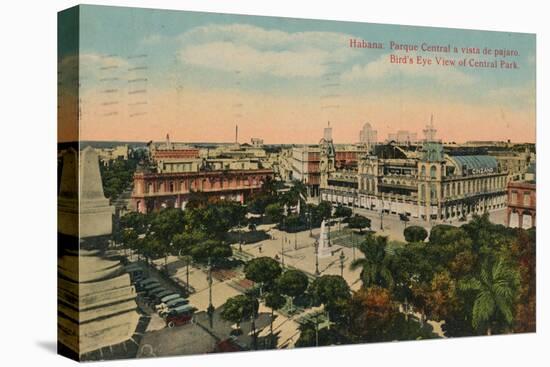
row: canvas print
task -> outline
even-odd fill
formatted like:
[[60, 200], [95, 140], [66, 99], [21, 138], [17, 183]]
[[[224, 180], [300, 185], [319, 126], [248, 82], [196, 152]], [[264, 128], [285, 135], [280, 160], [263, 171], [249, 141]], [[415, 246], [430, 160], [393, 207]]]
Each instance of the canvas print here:
[[61, 11], [58, 17], [58, 353], [83, 361], [281, 349], [536, 332], [536, 255], [535, 34], [515, 33], [85, 5]]

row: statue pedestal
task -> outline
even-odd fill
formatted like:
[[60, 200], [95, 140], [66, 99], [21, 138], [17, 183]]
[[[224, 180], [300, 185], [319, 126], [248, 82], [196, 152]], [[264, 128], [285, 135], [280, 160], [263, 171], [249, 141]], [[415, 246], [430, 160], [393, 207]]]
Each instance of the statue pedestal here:
[[320, 240], [319, 238], [318, 257], [320, 258], [324, 258], [332, 256], [332, 248], [330, 244], [328, 233], [328, 229], [325, 223], [325, 221], [323, 221], [321, 225]]
[[112, 217], [114, 213], [114, 207], [109, 204], [109, 200], [104, 196], [97, 155], [94, 149], [87, 146], [81, 153], [78, 160], [78, 154], [74, 149], [70, 149], [63, 155], [63, 166], [58, 203], [58, 231], [66, 235], [82, 238], [94, 236], [108, 235], [112, 233]]

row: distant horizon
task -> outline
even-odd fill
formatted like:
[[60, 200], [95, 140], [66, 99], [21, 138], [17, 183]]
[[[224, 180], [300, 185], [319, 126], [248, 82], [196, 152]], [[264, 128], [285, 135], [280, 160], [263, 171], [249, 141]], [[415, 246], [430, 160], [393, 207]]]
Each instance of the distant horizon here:
[[[448, 144], [453, 143], [459, 145], [469, 143], [481, 143], [485, 142], [506, 143], [517, 145], [528, 144], [536, 145], [536, 142], [522, 141], [512, 141], [508, 142], [507, 140], [472, 140], [468, 141], [459, 142], [451, 141], [441, 141], [442, 144]], [[146, 144], [151, 141], [154, 143], [161, 143], [166, 141], [164, 140], [154, 140], [148, 139], [150, 140], [79, 140], [80, 143], [137, 143]], [[175, 141], [171, 139], [171, 144], [223, 144], [228, 145], [235, 144], [235, 141]], [[319, 143], [268, 143], [264, 142], [263, 145], [316, 145]], [[353, 142], [337, 142], [333, 140], [334, 145], [341, 145], [348, 144], [352, 145], [361, 143], [359, 141]], [[375, 142], [374, 144], [384, 144], [391, 141], [385, 138], [384, 140]], [[416, 141], [411, 143], [411, 145], [422, 143], [424, 139], [419, 139]], [[247, 144], [251, 145], [249, 141], [238, 142], [240, 145]], [[62, 142], [65, 143], [72, 143], [70, 142]]]

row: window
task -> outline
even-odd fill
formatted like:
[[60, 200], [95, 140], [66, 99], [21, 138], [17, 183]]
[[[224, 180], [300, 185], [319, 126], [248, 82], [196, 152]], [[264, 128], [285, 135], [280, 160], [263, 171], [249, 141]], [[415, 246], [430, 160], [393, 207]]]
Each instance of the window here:
[[433, 179], [437, 178], [436, 177], [436, 166], [434, 165], [432, 165], [430, 169], [430, 177]]
[[523, 193], [523, 205], [526, 206], [530, 206], [531, 204], [531, 197], [530, 192], [527, 191]]
[[421, 171], [421, 176], [423, 179], [426, 175], [426, 170], [425, 166], [422, 166]]
[[518, 199], [518, 195], [516, 191], [512, 191], [511, 196], [511, 203], [513, 204], [517, 204]]
[[434, 184], [431, 185], [430, 194], [431, 202], [436, 201], [437, 197], [436, 185]]

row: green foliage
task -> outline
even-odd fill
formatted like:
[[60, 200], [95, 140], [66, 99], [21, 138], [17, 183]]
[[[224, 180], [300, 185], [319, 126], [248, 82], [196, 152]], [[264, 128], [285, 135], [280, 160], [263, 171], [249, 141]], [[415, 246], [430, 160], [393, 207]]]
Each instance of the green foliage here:
[[347, 220], [348, 224], [348, 227], [354, 229], [359, 229], [361, 233], [365, 228], [370, 228], [371, 224], [371, 220], [370, 219], [360, 215], [357, 214], [352, 217], [351, 217]]
[[339, 218], [348, 218], [352, 216], [352, 209], [348, 207], [346, 207], [340, 204], [335, 209], [334, 213], [334, 217]]
[[302, 272], [298, 270], [287, 270], [278, 278], [277, 283], [278, 288], [282, 294], [289, 296], [293, 298], [302, 295], [306, 290], [308, 286], [308, 279], [306, 275]]
[[331, 203], [326, 201], [322, 201], [316, 208], [317, 214], [316, 212], [316, 216], [321, 220], [319, 221], [331, 219], [332, 215], [332, 205]]
[[192, 260], [201, 263], [207, 263], [210, 259], [213, 265], [219, 264], [223, 260], [231, 256], [232, 256], [232, 249], [230, 245], [218, 240], [213, 239], [209, 239], [199, 243], [192, 247], [189, 255], [194, 259]]
[[203, 243], [207, 239], [207, 235], [203, 232], [197, 231], [179, 233], [173, 236], [172, 243], [173, 241], [174, 253], [177, 255], [190, 255], [193, 248], [194, 247]]
[[277, 310], [280, 309], [285, 306], [286, 302], [286, 298], [279, 293], [277, 292], [270, 292], [265, 295], [265, 305], [273, 310]]
[[239, 325], [243, 320], [246, 320], [256, 315], [258, 310], [259, 305], [258, 300], [254, 298], [246, 295], [238, 295], [228, 299], [224, 305], [222, 311], [220, 315], [222, 319]]
[[219, 202], [208, 204], [204, 207], [187, 209], [184, 211], [185, 221], [185, 231], [192, 231], [194, 230], [203, 232], [210, 237], [221, 240], [230, 229], [238, 225], [244, 225], [246, 222], [246, 208], [237, 202], [229, 201], [219, 201]]
[[295, 342], [295, 347], [299, 348], [303, 347], [326, 346], [340, 344], [347, 344], [350, 342], [344, 339], [336, 330], [326, 328], [320, 329], [316, 331], [316, 327], [313, 323], [308, 323], [300, 326], [300, 335], [299, 339]]
[[137, 161], [132, 159], [127, 160], [119, 159], [111, 161], [106, 165], [100, 165], [101, 176], [102, 180], [104, 193], [106, 197], [112, 200], [116, 200], [125, 189], [131, 187], [133, 180], [133, 175], [137, 165]]
[[184, 215], [182, 210], [173, 208], [167, 208], [159, 212], [152, 218], [151, 223], [151, 230], [159, 240], [163, 241], [167, 246], [172, 240], [173, 236], [177, 234], [182, 232], [184, 228]]
[[323, 275], [323, 276], [316, 278], [310, 286], [310, 293], [312, 294], [313, 298], [323, 304], [331, 316], [332, 321], [344, 316], [347, 306], [347, 304], [351, 297], [351, 291], [345, 279], [336, 275]]
[[284, 215], [283, 212], [283, 206], [279, 203], [268, 204], [265, 210], [265, 214], [268, 220], [272, 222], [277, 223], [281, 222], [282, 219]]
[[280, 264], [275, 260], [269, 257], [259, 257], [249, 261], [245, 266], [244, 271], [246, 278], [255, 282], [263, 284], [272, 284], [281, 274], [282, 270]]
[[[488, 334], [491, 334], [491, 330], [496, 326], [511, 327], [514, 318], [513, 307], [517, 297], [517, 292], [520, 286], [520, 280], [518, 272], [502, 260], [497, 261], [493, 266], [488, 261], [483, 264], [479, 277], [471, 277], [464, 280], [460, 283], [460, 288], [465, 291], [472, 291], [476, 294], [472, 312], [472, 326], [476, 329], [486, 329]], [[499, 320], [503, 320], [503, 325], [497, 325]]]
[[361, 274], [360, 276], [363, 283], [363, 287], [379, 286], [387, 288], [392, 288], [394, 284], [393, 274], [389, 265], [390, 256], [387, 253], [386, 249], [388, 241], [387, 237], [377, 236], [369, 234], [361, 244], [359, 244], [358, 248], [363, 254], [365, 258], [359, 258], [352, 262], [350, 268], [353, 270], [361, 268]]
[[423, 227], [419, 226], [410, 226], [406, 228], [405, 227], [404, 234], [405, 240], [408, 242], [422, 242], [427, 238], [428, 234], [427, 230]]

